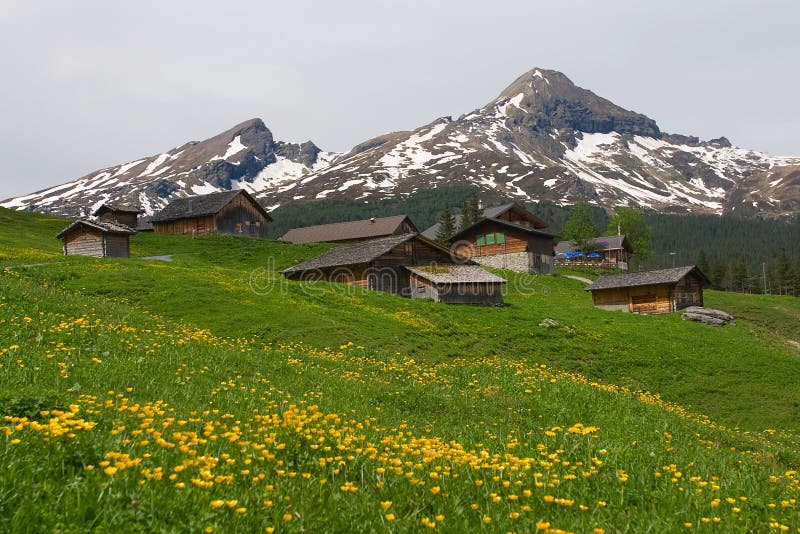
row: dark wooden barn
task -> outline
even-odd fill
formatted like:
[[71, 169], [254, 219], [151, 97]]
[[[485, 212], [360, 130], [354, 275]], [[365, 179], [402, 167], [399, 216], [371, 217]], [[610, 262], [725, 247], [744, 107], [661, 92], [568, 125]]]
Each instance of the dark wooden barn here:
[[138, 215], [144, 212], [140, 208], [131, 206], [105, 203], [96, 209], [92, 214], [98, 221], [110, 221], [125, 225], [132, 229], [137, 229], [138, 223]]
[[437, 302], [452, 304], [503, 305], [502, 287], [506, 280], [487, 271], [476, 265], [437, 264], [433, 265], [405, 267], [410, 273], [410, 297], [431, 299]]
[[205, 234], [227, 234], [263, 238], [267, 237], [267, 225], [272, 219], [264, 209], [250, 194], [243, 190], [234, 190], [176, 199], [171, 202], [163, 209], [151, 217], [154, 231], [160, 233], [200, 235]]
[[350, 221], [291, 229], [283, 235], [279, 240], [298, 244], [324, 242], [338, 242], [351, 243], [385, 237], [417, 232], [416, 227], [407, 215], [402, 215], [364, 220]]
[[703, 287], [710, 284], [708, 278], [695, 265], [660, 270], [602, 276], [585, 289], [591, 291], [595, 306], [602, 309], [651, 314], [662, 313], [670, 313], [691, 306], [703, 306]]
[[[407, 297], [413, 296], [412, 283], [412, 272], [409, 268], [423, 266], [435, 270], [442, 268], [450, 269], [453, 265], [453, 260], [448, 249], [416, 233], [409, 233], [350, 244], [332, 249], [317, 257], [284, 270], [282, 274], [289, 279], [303, 281], [326, 280], [401, 295]], [[487, 286], [498, 284], [497, 280], [479, 279], [473, 274], [474, 279], [469, 282], [487, 287], [475, 294], [482, 295], [480, 303], [496, 304], [496, 295]], [[420, 299], [423, 295], [418, 292], [415, 296]], [[467, 262], [471, 267], [478, 268], [471, 262]], [[445, 297], [441, 302], [449, 302]], [[455, 294], [450, 300], [455, 301]]]
[[129, 237], [136, 232], [129, 226], [112, 221], [99, 221], [83, 219], [79, 219], [61, 232], [56, 237], [62, 241], [62, 250], [65, 255], [81, 255], [97, 257], [115, 257], [126, 258], [130, 256]]
[[554, 235], [541, 230], [547, 227], [546, 223], [516, 203], [485, 209], [483, 218], [471, 226], [458, 232], [453, 236], [452, 241], [455, 253], [462, 257], [469, 258], [481, 264], [493, 267], [536, 274], [552, 274], [554, 270]]

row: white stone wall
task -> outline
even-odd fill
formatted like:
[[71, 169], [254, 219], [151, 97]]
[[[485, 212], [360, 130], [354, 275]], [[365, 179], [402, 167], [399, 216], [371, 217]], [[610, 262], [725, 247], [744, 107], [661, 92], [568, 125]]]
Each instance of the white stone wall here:
[[[480, 264], [485, 266], [518, 272], [533, 273], [537, 262], [535, 262], [534, 253], [528, 252], [517, 252], [488, 256], [477, 256], [469, 258]], [[552, 257], [542, 256], [541, 265], [544, 266], [546, 274], [552, 274], [552, 270], [554, 267], [554, 261]], [[550, 266], [551, 272], [546, 272], [547, 266]]]

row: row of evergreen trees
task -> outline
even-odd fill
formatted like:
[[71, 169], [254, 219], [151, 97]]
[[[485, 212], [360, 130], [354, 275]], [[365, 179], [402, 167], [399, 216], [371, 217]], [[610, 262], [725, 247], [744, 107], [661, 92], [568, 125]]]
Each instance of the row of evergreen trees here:
[[784, 248], [779, 248], [773, 257], [758, 266], [754, 267], [739, 259], [720, 259], [709, 261], [704, 250], [698, 252], [695, 263], [710, 279], [714, 288], [723, 290], [750, 293], [761, 293], [800, 296], [800, 256], [789, 256]]
[[436, 236], [436, 241], [442, 244], [446, 244], [450, 243], [454, 235], [478, 222], [483, 216], [483, 212], [477, 192], [474, 192], [463, 204], [460, 213], [460, 220], [457, 225], [456, 218], [450, 208], [450, 204], [445, 204], [444, 208], [438, 220], [439, 225]]

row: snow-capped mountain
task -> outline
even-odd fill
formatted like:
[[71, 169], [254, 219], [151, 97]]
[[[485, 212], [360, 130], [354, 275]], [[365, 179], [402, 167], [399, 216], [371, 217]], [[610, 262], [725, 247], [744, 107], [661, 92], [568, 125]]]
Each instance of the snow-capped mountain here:
[[241, 188], [261, 196], [280, 193], [282, 184], [294, 184], [298, 178], [325, 166], [333, 155], [322, 151], [310, 141], [300, 144], [293, 144], [275, 140], [261, 119], [251, 119], [202, 142], [190, 142], [166, 152], [113, 167], [99, 170], [74, 181], [42, 190], [35, 193], [3, 201], [0, 206], [15, 209], [25, 209], [69, 216], [87, 215], [102, 203], [109, 201], [140, 206], [149, 215], [162, 208], [173, 198]]
[[411, 132], [394, 133], [372, 139], [341, 156], [287, 193], [302, 199], [403, 193], [453, 182], [470, 182], [521, 200], [547, 199], [567, 205], [583, 197], [604, 206], [631, 204], [666, 211], [721, 212], [725, 210], [761, 210], [774, 213], [800, 213], [800, 158], [777, 158], [758, 152], [733, 147], [725, 137], [703, 143], [692, 137], [664, 134], [652, 119], [624, 109], [572, 83], [565, 75], [555, 71], [534, 69], [520, 77], [489, 104], [455, 120], [442, 118]]
[[166, 153], [93, 173], [70, 183], [2, 202], [1, 206], [74, 215], [107, 200], [133, 201], [152, 213], [173, 197], [244, 187], [271, 208], [288, 202], [340, 197], [361, 198], [407, 194], [425, 188], [472, 183], [498, 194], [531, 201], [545, 199], [568, 205], [581, 197], [608, 208], [623, 203], [665, 211], [720, 212], [764, 211], [773, 216], [800, 214], [800, 158], [781, 158], [732, 146], [725, 137], [703, 142], [694, 137], [664, 134], [652, 119], [620, 107], [572, 83], [566, 76], [553, 70], [533, 69], [517, 79], [490, 103], [455, 120], [444, 117], [413, 131], [390, 133], [361, 143], [345, 154], [323, 153], [311, 142], [296, 145], [275, 141], [261, 119], [253, 119], [202, 143], [190, 143]]

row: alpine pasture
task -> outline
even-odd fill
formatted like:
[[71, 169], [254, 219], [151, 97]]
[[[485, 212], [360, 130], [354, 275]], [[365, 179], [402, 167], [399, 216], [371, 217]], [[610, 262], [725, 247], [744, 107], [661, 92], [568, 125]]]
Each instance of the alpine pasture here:
[[[327, 245], [304, 246], [223, 236], [190, 237], [140, 233], [132, 238], [132, 260], [62, 257], [53, 234], [67, 224], [38, 215], [0, 210], [0, 408], [3, 418], [0, 440], [0, 526], [4, 531], [395, 532], [434, 530], [449, 532], [731, 532], [800, 531], [799, 375], [800, 301], [794, 298], [706, 292], [706, 303], [732, 312], [738, 323], [717, 329], [680, 320], [679, 315], [639, 316], [595, 310], [581, 283], [560, 275], [535, 277], [508, 273], [507, 305], [499, 308], [448, 306], [321, 283], [302, 285], [284, 280], [277, 271], [323, 251]], [[169, 253], [172, 262], [141, 259]]]

